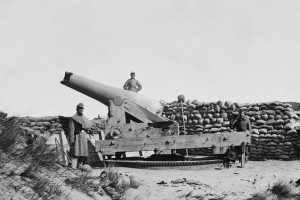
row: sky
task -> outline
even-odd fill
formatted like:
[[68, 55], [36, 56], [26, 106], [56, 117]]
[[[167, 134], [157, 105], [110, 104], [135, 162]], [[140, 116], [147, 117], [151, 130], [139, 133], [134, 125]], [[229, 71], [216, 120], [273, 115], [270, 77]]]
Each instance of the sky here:
[[208, 102], [219, 100], [237, 102], [300, 101], [300, 1], [294, 0], [172, 0], [130, 0], [126, 1], [122, 0], [0, 0], [0, 110], [12, 115], [23, 116], [47, 116], [58, 115], [69, 116], [75, 114], [75, 107], [80, 102], [85, 104], [85, 115], [89, 118], [107, 115], [107, 108], [99, 102], [61, 84], [66, 70], [105, 84], [121, 88], [128, 78], [131, 71], [135, 71], [137, 80], [143, 85], [142, 94], [157, 101], [161, 99], [170, 102], [177, 99], [178, 95], [182, 94], [188, 99]]

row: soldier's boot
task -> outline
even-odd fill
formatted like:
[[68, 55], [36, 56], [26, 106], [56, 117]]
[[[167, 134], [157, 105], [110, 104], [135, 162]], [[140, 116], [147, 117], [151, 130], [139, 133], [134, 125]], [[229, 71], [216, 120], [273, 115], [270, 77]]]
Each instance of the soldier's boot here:
[[82, 167], [85, 163], [85, 157], [80, 156], [79, 158], [78, 156], [78, 163], [77, 168], [79, 169], [83, 168]]

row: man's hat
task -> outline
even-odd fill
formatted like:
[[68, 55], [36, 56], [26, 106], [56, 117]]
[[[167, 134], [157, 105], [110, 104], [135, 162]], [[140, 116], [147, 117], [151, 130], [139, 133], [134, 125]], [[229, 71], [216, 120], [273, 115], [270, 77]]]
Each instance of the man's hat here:
[[83, 103], [79, 103], [77, 106], [77, 108], [84, 108], [84, 107]]
[[129, 74], [135, 74], [135, 72], [133, 71]]

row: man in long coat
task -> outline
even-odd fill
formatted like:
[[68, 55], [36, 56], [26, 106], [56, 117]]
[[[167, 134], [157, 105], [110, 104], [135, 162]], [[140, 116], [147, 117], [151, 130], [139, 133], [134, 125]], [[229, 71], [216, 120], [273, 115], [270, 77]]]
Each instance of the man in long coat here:
[[125, 90], [129, 90], [135, 92], [137, 92], [141, 90], [142, 89], [142, 85], [140, 84], [138, 80], [135, 79], [135, 72], [131, 72], [130, 76], [132, 77], [126, 81], [123, 87]]
[[70, 147], [70, 152], [72, 159], [72, 167], [74, 168], [79, 167], [84, 164], [86, 164], [89, 155], [87, 137], [87, 131], [91, 128], [92, 124], [85, 116], [83, 116], [84, 105], [80, 102], [77, 106], [76, 110], [76, 114], [70, 117], [69, 126], [69, 133]]

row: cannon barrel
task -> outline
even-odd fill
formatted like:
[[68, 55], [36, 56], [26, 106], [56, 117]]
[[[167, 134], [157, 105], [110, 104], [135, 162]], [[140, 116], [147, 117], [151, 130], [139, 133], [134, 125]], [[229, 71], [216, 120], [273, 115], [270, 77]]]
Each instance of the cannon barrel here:
[[142, 106], [146, 109], [154, 113], [158, 113], [161, 108], [161, 104], [153, 99], [150, 99], [138, 93], [121, 89], [100, 83], [70, 72], [65, 72], [64, 78], [61, 82], [61, 84], [65, 85], [92, 98], [99, 101], [107, 106], [109, 105], [109, 101], [117, 97], [121, 97], [129, 99]]

